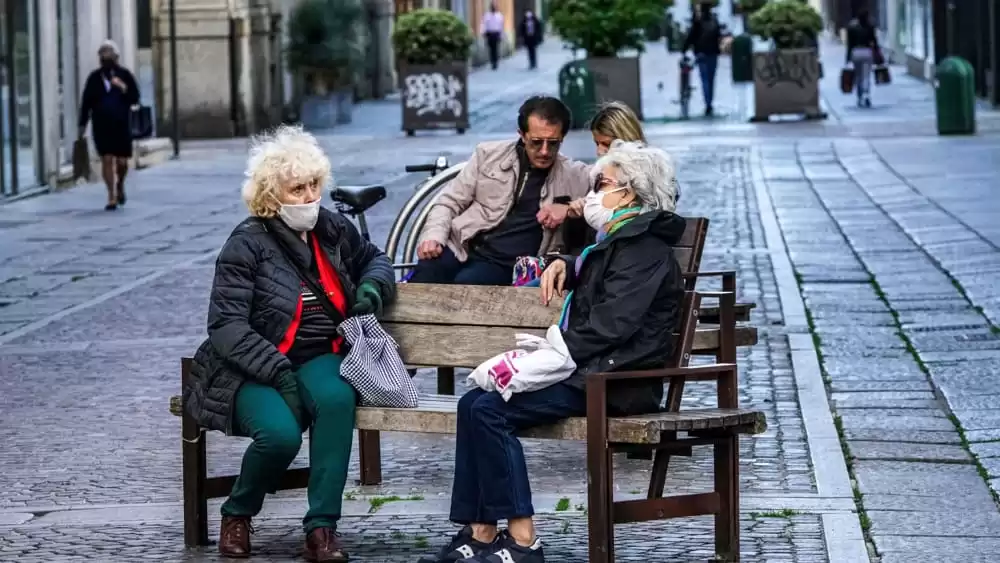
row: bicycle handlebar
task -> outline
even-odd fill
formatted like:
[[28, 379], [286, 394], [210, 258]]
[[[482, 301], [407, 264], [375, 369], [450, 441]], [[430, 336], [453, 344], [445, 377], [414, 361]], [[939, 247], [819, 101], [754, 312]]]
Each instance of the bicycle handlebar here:
[[425, 172], [435, 172], [439, 169], [436, 163], [431, 163], [429, 164], [407, 165], [404, 168], [406, 173]]

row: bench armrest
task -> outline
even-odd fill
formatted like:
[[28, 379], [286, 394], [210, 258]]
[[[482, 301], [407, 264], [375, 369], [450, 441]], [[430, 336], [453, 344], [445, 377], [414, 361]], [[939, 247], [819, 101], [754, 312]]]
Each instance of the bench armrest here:
[[[723, 291], [736, 291], [736, 270], [724, 270], [722, 271], [703, 271], [682, 273], [682, 277], [687, 280], [709, 277], [721, 277], [722, 281]], [[694, 290], [694, 286], [687, 288], [690, 290]]]
[[717, 380], [718, 408], [738, 408], [737, 379], [737, 366], [733, 363], [721, 363], [711, 365], [638, 371], [608, 372], [588, 374], [586, 380], [588, 465], [598, 461], [590, 455], [608, 445], [608, 415], [607, 394], [609, 382], [625, 380], [633, 381], [684, 377], [693, 380]]

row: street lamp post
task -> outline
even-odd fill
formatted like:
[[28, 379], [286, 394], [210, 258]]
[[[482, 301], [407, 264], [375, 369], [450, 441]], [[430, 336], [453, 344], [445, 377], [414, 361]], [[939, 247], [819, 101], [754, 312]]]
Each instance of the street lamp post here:
[[172, 128], [171, 137], [173, 148], [173, 158], [179, 158], [180, 151], [179, 142], [180, 129], [179, 126], [178, 96], [177, 59], [177, 41], [176, 18], [176, 0], [169, 0], [170, 65], [171, 87], [171, 120]]

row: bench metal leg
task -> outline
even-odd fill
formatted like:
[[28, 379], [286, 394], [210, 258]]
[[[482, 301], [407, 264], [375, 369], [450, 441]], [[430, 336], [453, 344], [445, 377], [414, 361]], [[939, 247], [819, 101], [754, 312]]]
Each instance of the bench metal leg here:
[[445, 395], [455, 395], [455, 369], [452, 367], [438, 367], [437, 370], [438, 390], [438, 394]]
[[207, 477], [207, 460], [206, 437], [193, 419], [185, 413], [182, 417], [182, 468], [184, 519], [184, 539], [186, 548], [209, 545], [208, 532], [208, 511], [205, 484]]
[[380, 438], [380, 432], [376, 431], [362, 430], [358, 430], [359, 454], [360, 476], [359, 484], [363, 485], [378, 485], [382, 482], [381, 465]]
[[587, 449], [588, 495], [589, 563], [614, 563], [613, 532], [614, 521], [613, 514], [613, 491], [612, 474], [613, 470], [612, 451], [608, 446], [606, 421], [607, 417], [607, 407], [604, 393], [594, 392], [593, 385], [589, 385], [587, 400]]
[[720, 510], [715, 519], [716, 550], [718, 561], [737, 562], [740, 556], [739, 533], [739, 470], [738, 461], [739, 447], [737, 434], [723, 438], [715, 445], [714, 459], [715, 489], [720, 497]]

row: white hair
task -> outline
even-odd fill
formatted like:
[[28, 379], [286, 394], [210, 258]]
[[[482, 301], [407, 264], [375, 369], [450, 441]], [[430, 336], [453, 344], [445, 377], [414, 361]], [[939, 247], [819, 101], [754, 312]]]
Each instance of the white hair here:
[[297, 125], [280, 125], [274, 129], [257, 136], [252, 139], [241, 192], [242, 198], [248, 207], [251, 215], [265, 218], [275, 216], [280, 208], [279, 196], [283, 188], [292, 183], [315, 181], [325, 188], [331, 181], [331, 163], [314, 136]]
[[113, 40], [109, 38], [104, 40], [99, 47], [98, 54], [99, 54], [103, 51], [110, 50], [115, 57], [120, 57], [120, 52], [117, 45]]
[[642, 212], [655, 211], [660, 210], [674, 212], [676, 208], [677, 189], [676, 170], [673, 160], [665, 151], [638, 141], [630, 142], [614, 140], [606, 154], [600, 158], [591, 170], [592, 180], [596, 180], [596, 175], [606, 167], [611, 166], [618, 170], [618, 181], [630, 185], [641, 205]]

